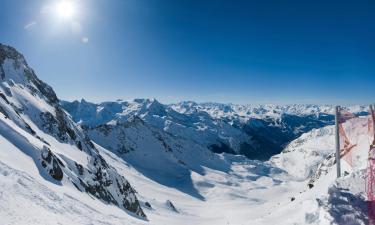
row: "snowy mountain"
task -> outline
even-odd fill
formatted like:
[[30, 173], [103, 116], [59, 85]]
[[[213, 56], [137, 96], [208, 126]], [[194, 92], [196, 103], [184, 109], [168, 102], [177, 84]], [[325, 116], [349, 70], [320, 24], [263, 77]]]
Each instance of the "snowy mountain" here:
[[[161, 132], [166, 132], [180, 138], [193, 141], [217, 153], [225, 152], [245, 155], [251, 159], [265, 160], [276, 154], [280, 153], [286, 144], [308, 131], [328, 125], [333, 124], [334, 106], [302, 105], [289, 105], [285, 106], [269, 105], [250, 106], [229, 104], [185, 102], [169, 105], [164, 105], [154, 99], [136, 99], [132, 101], [103, 102], [99, 104], [89, 103], [84, 100], [71, 102], [62, 101], [62, 106], [70, 113], [76, 122], [91, 129], [104, 124], [127, 121], [131, 117], [137, 116]], [[362, 106], [347, 107], [352, 112], [360, 114], [366, 114], [366, 109]]]
[[[213, 154], [210, 165], [204, 165], [199, 170], [189, 167], [209, 160], [196, 152], [189, 154], [193, 160], [183, 163], [191, 171], [185, 174], [179, 169], [166, 166], [173, 161], [158, 163], [163, 147], [155, 148], [149, 145], [152, 141], [152, 135], [143, 129], [148, 126], [138, 118], [136, 122], [128, 121], [139, 125], [127, 124], [124, 136], [135, 141], [133, 129], [139, 129], [140, 138], [145, 137], [128, 153], [121, 153], [100, 149], [105, 157], [120, 171], [125, 171], [130, 174], [129, 178], [141, 194], [140, 198], [151, 203], [152, 209], [148, 214], [153, 224], [163, 224], [167, 223], [178, 224], [205, 224], [368, 224], [367, 211], [365, 197], [365, 170], [367, 163], [368, 145], [370, 138], [367, 131], [367, 118], [359, 118], [346, 122], [345, 128], [351, 140], [358, 145], [353, 155], [353, 169], [342, 160], [343, 174], [348, 174], [336, 180], [335, 162], [329, 164], [325, 162], [334, 151], [333, 125], [313, 130], [304, 134], [286, 146], [282, 153], [274, 156], [268, 161], [264, 162], [249, 160], [242, 156], [236, 156], [228, 154]], [[114, 131], [110, 129], [105, 130], [111, 130], [108, 136], [108, 142], [100, 144], [111, 146]], [[169, 199], [177, 209], [179, 213], [174, 212], [163, 200]], [[149, 156], [155, 160], [143, 159], [142, 154], [152, 154], [153, 150], [158, 154]], [[136, 161], [143, 162], [148, 165], [136, 165]], [[182, 155], [169, 152], [177, 158]], [[137, 171], [130, 170], [128, 164]], [[116, 130], [120, 127], [115, 125], [113, 129]], [[225, 165], [220, 168], [213, 165]], [[143, 143], [150, 146], [139, 146]], [[196, 148], [182, 150], [190, 151]], [[118, 155], [123, 161], [117, 159]], [[177, 170], [176, 174], [170, 173]], [[159, 167], [162, 172], [158, 173]]]
[[[23, 56], [11, 47], [0, 45], [0, 224], [60, 224], [179, 225], [202, 224], [233, 225], [252, 224], [258, 225], [273, 224], [369, 224], [364, 191], [369, 140], [366, 116], [352, 119], [343, 124], [349, 139], [357, 145], [353, 152], [353, 168], [341, 160], [344, 172], [342, 178], [336, 179], [333, 130], [332, 123], [333, 106], [300, 105], [280, 106], [273, 105], [245, 106], [228, 104], [184, 102], [167, 106], [155, 100], [140, 99], [95, 104], [84, 101], [60, 102], [52, 88], [37, 78], [33, 70], [29, 68]], [[356, 106], [347, 109], [364, 116], [366, 107]], [[252, 160], [248, 158], [269, 159], [265, 161]]]
[[18, 169], [37, 177], [41, 180], [61, 186], [75, 189], [80, 192], [84, 192], [106, 203], [115, 205], [141, 217], [146, 217], [140, 206], [134, 191], [127, 180], [105, 161], [86, 134], [77, 126], [70, 117], [61, 107], [58, 99], [52, 88], [37, 78], [34, 72], [27, 64], [23, 56], [11, 47], [0, 44], [0, 66], [1, 70], [0, 99], [0, 130], [1, 146], [11, 146], [11, 150], [2, 150], [1, 164], [9, 166], [14, 165]]
[[[276, 222], [277, 217], [288, 211], [294, 211], [294, 215], [291, 220], [292, 221], [298, 217], [300, 211], [304, 211], [306, 224], [369, 224], [368, 212], [366, 198], [366, 189], [367, 163], [369, 147], [374, 138], [369, 135], [368, 128], [368, 120], [366, 116], [349, 120], [344, 125], [345, 131], [351, 143], [356, 145], [352, 151], [352, 167], [347, 160], [341, 159], [341, 164], [343, 177], [336, 179], [336, 161], [334, 156], [334, 127], [330, 126], [314, 130], [304, 134], [299, 138], [293, 141], [285, 148], [281, 154], [273, 156], [270, 161], [271, 165], [281, 168], [298, 181], [303, 181], [309, 187], [297, 194], [293, 203], [271, 216]], [[301, 216], [300, 220], [304, 221]]]
[[137, 117], [134, 117], [125, 122], [110, 123], [93, 128], [86, 128], [87, 133], [93, 140], [95, 139], [97, 144], [107, 149], [125, 161], [129, 165], [150, 179], [165, 186], [175, 188], [180, 191], [199, 199], [204, 200], [204, 198], [194, 186], [191, 177], [192, 173], [204, 175], [207, 168], [220, 171], [230, 171], [230, 164], [223, 157], [212, 152], [193, 141], [180, 138], [149, 125]]

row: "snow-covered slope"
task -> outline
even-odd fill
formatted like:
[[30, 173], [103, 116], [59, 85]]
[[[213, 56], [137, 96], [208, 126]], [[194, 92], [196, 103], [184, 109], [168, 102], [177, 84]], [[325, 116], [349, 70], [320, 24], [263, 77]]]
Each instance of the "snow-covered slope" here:
[[[252, 224], [258, 225], [269, 224], [368, 224], [364, 191], [364, 180], [369, 138], [367, 134], [367, 118], [349, 120], [345, 125], [349, 138], [358, 144], [353, 155], [353, 170], [342, 162], [343, 168], [348, 174], [339, 179], [335, 179], [334, 159], [328, 157], [333, 153], [333, 127], [324, 125], [331, 123], [331, 107], [306, 105], [284, 106], [245, 106], [214, 104], [199, 104], [187, 102], [176, 105], [164, 105], [154, 100], [123, 101], [94, 104], [83, 101], [63, 104], [65, 108], [82, 127], [76, 125], [72, 118], [62, 109], [52, 88], [38, 79], [20, 54], [12, 48], [0, 44], [0, 224], [84, 224], [179, 225], [202, 224], [233, 225]], [[218, 143], [217, 150], [227, 144], [235, 152], [242, 150], [237, 146], [244, 141], [256, 149], [266, 148], [269, 141], [275, 141], [274, 146], [286, 137], [291, 138], [302, 135], [288, 144], [280, 154], [276, 154], [268, 161], [250, 160], [243, 156], [224, 153], [215, 154], [209, 148]], [[364, 107], [351, 108], [353, 112], [364, 113]]]
[[[130, 175], [129, 179], [141, 193], [141, 200], [155, 206], [148, 215], [155, 224], [163, 223], [186, 224], [224, 224], [367, 224], [367, 218], [364, 197], [364, 170], [368, 148], [367, 119], [363, 118], [348, 121], [345, 126], [350, 137], [360, 143], [353, 157], [355, 169], [351, 170], [343, 161], [343, 169], [351, 175], [335, 180], [334, 158], [330, 157], [334, 152], [333, 126], [324, 126], [330, 124], [333, 117], [331, 106], [290, 106], [285, 108], [274, 106], [277, 110], [270, 116], [270, 110], [257, 109], [257, 115], [251, 115], [246, 119], [222, 113], [219, 117], [207, 109], [198, 109], [200, 104], [188, 103], [195, 106], [185, 111], [174, 106], [168, 106], [157, 103], [157, 110], [151, 112], [141, 103], [145, 101], [151, 104], [156, 100], [136, 100], [134, 102], [124, 102], [110, 103], [116, 105], [118, 112], [108, 117], [104, 124], [85, 128], [92, 139], [111, 151], [103, 150], [103, 155], [111, 159], [118, 170], [133, 174], [132, 169], [142, 174], [141, 180], [138, 174]], [[169, 124], [178, 124], [182, 130], [189, 129], [184, 122], [177, 123], [170, 113], [187, 119], [181, 121], [190, 121], [198, 115], [197, 123], [206, 124], [210, 121], [221, 121], [242, 132], [246, 126], [239, 128], [236, 123], [253, 125], [257, 127], [264, 127], [264, 132], [270, 137], [258, 136], [259, 140], [272, 141], [277, 133], [284, 130], [292, 132], [297, 129], [302, 135], [287, 145], [281, 154], [274, 155], [270, 161], [262, 162], [249, 160], [241, 156], [210, 154], [203, 142], [174, 131]], [[350, 107], [351, 111], [364, 116], [366, 108], [362, 107]], [[165, 203], [166, 199], [170, 200], [180, 213], [176, 215]], [[101, 110], [93, 110], [97, 115], [106, 108], [103, 104], [94, 104], [85, 102]], [[230, 112], [229, 108], [222, 106], [220, 110]], [[118, 163], [119, 156], [124, 163]], [[150, 190], [160, 193], [156, 196]], [[249, 136], [253, 142], [255, 136]]]
[[[37, 78], [33, 70], [29, 68], [23, 56], [11, 47], [0, 44], [0, 64], [1, 72], [0, 95], [0, 134], [2, 139], [1, 150], [1, 163], [24, 172], [41, 180], [50, 182], [63, 188], [67, 187], [76, 191], [85, 192], [106, 203], [115, 205], [123, 209], [128, 210], [138, 216], [145, 217], [136, 197], [135, 192], [127, 180], [105, 161], [91, 141], [73, 121], [67, 113], [60, 107], [58, 99], [52, 88]], [[11, 146], [11, 150], [2, 146], [4, 145]]]
[[[161, 177], [168, 177], [169, 185], [146, 175], [139, 169], [130, 165], [126, 166], [131, 159], [126, 156], [119, 161], [116, 154], [100, 148], [105, 158], [120, 171], [126, 171], [130, 180], [140, 192], [140, 199], [151, 203], [152, 207], [151, 211], [147, 213], [152, 224], [256, 224], [367, 224], [367, 211], [364, 193], [365, 187], [364, 175], [366, 164], [369, 138], [367, 130], [367, 118], [362, 118], [349, 121], [345, 125], [349, 138], [359, 144], [353, 153], [354, 170], [347, 167], [342, 159], [343, 169], [349, 173], [337, 181], [334, 164], [329, 165], [318, 179], [314, 181], [313, 186], [308, 186], [321, 164], [325, 162], [327, 156], [334, 152], [332, 126], [312, 130], [289, 144], [281, 154], [273, 156], [269, 162], [251, 161], [242, 156], [236, 156], [225, 154], [218, 155], [219, 159], [227, 164], [226, 168], [211, 168], [207, 166], [202, 167], [202, 174], [192, 170], [188, 176], [176, 177], [160, 174]], [[173, 202], [179, 213], [174, 212], [166, 204], [167, 199]], [[185, 190], [180, 187], [181, 182], [185, 188], [188, 182], [190, 191]], [[193, 194], [197, 192], [201, 197]]]
[[192, 140], [206, 148], [211, 148], [215, 152], [239, 152], [242, 144], [251, 144], [251, 137], [240, 130], [223, 121], [214, 119], [208, 114], [203, 112], [192, 115], [187, 115], [177, 112], [170, 107], [161, 103], [154, 99], [136, 99], [132, 101], [105, 102], [100, 104], [89, 103], [83, 100], [80, 102], [76, 101], [71, 103], [66, 102], [62, 102], [63, 107], [70, 113], [75, 121], [83, 125], [93, 128], [97, 126], [109, 123], [124, 122], [135, 116], [140, 118], [150, 125], [158, 129], [169, 133], [180, 138]]
[[289, 221], [300, 221], [298, 224], [314, 224], [368, 224], [368, 217], [365, 188], [366, 171], [369, 146], [373, 139], [369, 134], [368, 129], [368, 119], [364, 117], [351, 119], [344, 124], [344, 128], [349, 139], [355, 146], [352, 151], [352, 166], [350, 166], [346, 160], [341, 159], [342, 172], [343, 177], [339, 179], [335, 179], [336, 175], [334, 152], [334, 135], [332, 126], [326, 127], [312, 131], [303, 135], [289, 144], [282, 153], [271, 158], [270, 163], [275, 166], [284, 170], [294, 178], [299, 181], [303, 181], [309, 187], [297, 195], [292, 203], [269, 216], [270, 221], [277, 221], [278, 217], [283, 215], [288, 211], [293, 213]]
[[[101, 133], [103, 125], [110, 125], [112, 129], [117, 124], [122, 124], [132, 118], [137, 117], [144, 121], [150, 129], [152, 128], [154, 133], [168, 133], [176, 139], [182, 139], [199, 144], [203, 148], [208, 148], [214, 152], [219, 153], [223, 152], [241, 154], [251, 159], [267, 159], [273, 155], [277, 154], [291, 141], [310, 130], [332, 124], [333, 118], [334, 106], [328, 105], [286, 105], [282, 106], [274, 105], [242, 105], [211, 103], [182, 102], [177, 104], [165, 105], [154, 99], [136, 99], [132, 101], [119, 100], [115, 102], [104, 102], [99, 104], [89, 103], [83, 99], [79, 101], [69, 102], [63, 101], [62, 105], [72, 116], [75, 121], [92, 132], [96, 129], [100, 128], [97, 132]], [[364, 106], [349, 106], [347, 110], [360, 115], [365, 115], [367, 110]], [[116, 146], [106, 146], [118, 151], [122, 151], [116, 142]], [[99, 134], [92, 138], [97, 142], [101, 142]]]
[[[92, 128], [109, 123], [123, 122], [132, 117], [137, 116], [153, 127], [171, 134], [179, 138], [193, 141], [217, 153], [223, 152], [241, 154], [251, 159], [258, 159], [265, 160], [276, 154], [280, 153], [284, 146], [305, 132], [331, 124], [333, 120], [333, 106], [301, 105], [290, 105], [286, 106], [268, 105], [250, 106], [229, 104], [182, 102], [177, 104], [165, 105], [154, 99], [136, 99], [132, 101], [103, 102], [99, 104], [89, 103], [84, 100], [71, 102], [62, 101], [62, 106], [69, 112], [77, 123]], [[356, 106], [347, 108], [353, 112], [361, 114], [365, 113], [363, 106]]]
[[[286, 146], [282, 153], [271, 158], [271, 161], [278, 167], [282, 168], [297, 178], [304, 180], [308, 178], [313, 178], [318, 167], [327, 160], [332, 161], [328, 164], [334, 164], [334, 158], [332, 149], [334, 149], [334, 126], [328, 126], [320, 129], [315, 129], [310, 132], [306, 133]], [[367, 164], [368, 150], [371, 142], [371, 138], [368, 134], [368, 122], [367, 117], [362, 117], [358, 118], [355, 118], [348, 121], [344, 124], [344, 128], [351, 142], [357, 146], [353, 149], [352, 162], [353, 167], [359, 170], [366, 168]], [[350, 173], [350, 167], [344, 159], [343, 164], [343, 169]]]
[[[251, 144], [243, 143], [239, 151], [235, 151], [252, 159], [268, 159], [273, 155], [280, 153], [286, 144], [300, 136], [302, 134], [316, 128], [320, 128], [333, 123], [334, 106], [330, 105], [297, 104], [291, 105], [241, 105], [213, 103], [203, 103], [199, 104], [192, 102], [183, 102], [170, 105], [175, 110], [190, 116], [196, 113], [208, 113], [212, 118], [223, 121], [238, 129], [251, 137]], [[349, 111], [359, 115], [367, 115], [365, 106], [349, 106], [345, 108]]]

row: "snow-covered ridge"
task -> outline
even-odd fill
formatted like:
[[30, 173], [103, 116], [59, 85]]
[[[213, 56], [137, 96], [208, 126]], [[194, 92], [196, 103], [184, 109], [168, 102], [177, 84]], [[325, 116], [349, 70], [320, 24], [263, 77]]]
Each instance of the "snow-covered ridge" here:
[[[169, 113], [178, 113], [186, 115], [192, 115], [205, 112], [213, 118], [222, 119], [240, 119], [245, 122], [251, 119], [275, 118], [279, 118], [284, 114], [300, 116], [315, 115], [323, 114], [334, 115], [335, 105], [301, 104], [278, 105], [274, 104], [241, 105], [237, 104], [209, 103], [198, 103], [191, 101], [183, 101], [178, 103], [168, 104], [163, 104], [155, 99], [145, 99], [123, 100], [111, 101], [99, 103], [93, 103], [87, 102], [84, 98], [80, 101], [74, 101], [72, 102], [62, 101], [63, 106], [72, 112], [73, 117], [81, 118], [80, 122], [85, 125], [92, 126], [106, 123], [113, 119], [122, 119], [126, 120], [129, 116], [136, 115], [141, 116], [147, 113], [160, 116]], [[366, 114], [368, 109], [366, 105], [354, 105], [352, 106], [340, 106], [344, 109], [355, 114]]]
[[[169, 219], [165, 217], [157, 217], [160, 224], [171, 222], [175, 224], [189, 224], [193, 221], [198, 224], [245, 224], [249, 221], [254, 224], [367, 224], [367, 215], [364, 191], [364, 172], [368, 143], [367, 118], [360, 118], [347, 122], [344, 126], [348, 133], [351, 140], [361, 143], [353, 156], [356, 167], [351, 170], [342, 162], [343, 167], [349, 174], [338, 180], [335, 179], [336, 174], [334, 163], [327, 166], [324, 171], [310, 188], [309, 183], [328, 155], [334, 153], [334, 146], [333, 127], [329, 126], [311, 130], [289, 144], [281, 154], [276, 155], [266, 162], [252, 161], [240, 156], [210, 154], [203, 148], [198, 149], [188, 141], [184, 142], [158, 130], [139, 119], [133, 119], [125, 123], [102, 125], [100, 129], [90, 128], [88, 132], [94, 139], [101, 140], [100, 145], [105, 146], [110, 149], [112, 153], [106, 153], [106, 157], [114, 155], [120, 156], [123, 160], [136, 168], [148, 177], [163, 186], [158, 191], [163, 192], [165, 187], [172, 188], [176, 196], [170, 199], [180, 212], [189, 212]], [[109, 148], [118, 144], [125, 144], [125, 149], [130, 151], [120, 152]], [[174, 191], [192, 196], [194, 200], [184, 199]], [[148, 184], [144, 181], [134, 182], [141, 187]], [[160, 202], [151, 200], [151, 205], [160, 206]], [[120, 168], [124, 166], [114, 160], [113, 162]], [[135, 176], [131, 179], [138, 180], [139, 176]], [[205, 199], [201, 202], [196, 202], [197, 199]], [[153, 216], [160, 215], [157, 210]], [[161, 178], [168, 177], [167, 182]], [[181, 178], [177, 174], [184, 174]]]
[[[334, 105], [301, 104], [289, 104], [285, 105], [269, 104], [259, 104], [253, 105], [249, 104], [245, 105], [233, 104], [211, 103], [198, 103], [190, 101], [186, 101], [170, 105], [173, 109], [179, 112], [184, 113], [193, 113], [199, 111], [203, 111], [209, 113], [212, 117], [219, 118], [232, 118], [230, 117], [241, 118], [245, 120], [256, 118], [261, 118], [270, 117], [279, 118], [282, 114], [296, 115], [301, 116], [319, 114], [327, 114], [334, 115]], [[354, 106], [344, 106], [344, 108], [351, 112], [356, 113], [362, 113], [366, 111], [366, 106], [360, 105], [356, 105]]]
[[[366, 118], [350, 120], [344, 125], [350, 139], [360, 143], [354, 157], [354, 169], [342, 167], [350, 174], [335, 180], [334, 164], [326, 163], [327, 156], [333, 153], [333, 128], [325, 125], [332, 123], [332, 115], [321, 106], [315, 112], [306, 105], [296, 105], [287, 110], [284, 106], [265, 106], [250, 110], [250, 106], [239, 106], [210, 103], [199, 104], [190, 102], [186, 106], [166, 105], [154, 100], [141, 99], [93, 104], [85, 101], [69, 103], [62, 103], [71, 116], [61, 107], [51, 87], [37, 79], [21, 55], [12, 48], [0, 45], [0, 70], [4, 71], [0, 85], [0, 224], [103, 224], [160, 225], [171, 224], [182, 225], [199, 224], [236, 225], [252, 223], [256, 225], [279, 224], [368, 224], [363, 190], [368, 140]], [[247, 153], [261, 154], [283, 143], [288, 143], [280, 155], [272, 151], [273, 157], [268, 161], [249, 160], [245, 156], [214, 152], [237, 150], [244, 155], [240, 145], [244, 143], [248, 144]], [[362, 114], [367, 110], [362, 107], [352, 107], [352, 111]], [[317, 180], [315, 174], [320, 167], [322, 171]], [[257, 115], [247, 114], [246, 110], [254, 111]], [[313, 187], [309, 186], [311, 179], [314, 179]], [[83, 125], [78, 127], [74, 120]]]
[[[1, 158], [1, 162], [15, 167], [28, 173], [44, 182], [50, 182], [56, 185], [68, 188], [72, 188], [77, 192], [85, 192], [106, 203], [115, 205], [141, 217], [146, 217], [138, 202], [135, 192], [127, 180], [105, 161], [86, 134], [82, 130], [61, 107], [58, 99], [52, 88], [37, 78], [33, 70], [28, 66], [24, 57], [13, 48], [0, 44], [0, 69], [1, 75], [0, 82], [0, 125], [1, 145], [12, 145], [16, 147], [1, 149], [1, 153], [7, 157]], [[19, 162], [14, 159], [20, 158]]]
[[[284, 145], [306, 132], [314, 128], [319, 128], [333, 123], [333, 116], [334, 106], [326, 105], [322, 106], [316, 105], [259, 105], [255, 106], [213, 103], [207, 103], [183, 102], [169, 105], [163, 104], [154, 99], [135, 99], [131, 101], [104, 102], [97, 104], [91, 103], [84, 100], [71, 102], [62, 101], [62, 105], [72, 116], [77, 123], [92, 128], [105, 124], [116, 124], [116, 122], [124, 122], [136, 115], [150, 125], [155, 127], [161, 131], [167, 132], [177, 137], [193, 141], [218, 153], [223, 152], [241, 154], [253, 159], [267, 159], [271, 156], [280, 152]], [[346, 108], [352, 112], [362, 114], [366, 113], [364, 106], [352, 106]]]

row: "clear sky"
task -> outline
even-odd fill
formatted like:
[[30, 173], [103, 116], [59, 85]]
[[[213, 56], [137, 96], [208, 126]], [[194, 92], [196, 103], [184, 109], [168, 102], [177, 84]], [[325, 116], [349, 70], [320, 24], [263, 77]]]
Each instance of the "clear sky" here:
[[156, 98], [165, 103], [183, 100], [247, 103], [333, 103], [346, 104], [375, 102], [375, 0], [369, 0], [187, 0], [65, 0], [73, 3], [61, 4], [61, 0], [0, 0], [0, 43], [14, 46], [23, 53], [40, 78], [52, 86], [60, 98], [70, 100], [83, 98], [93, 101], [139, 98]]

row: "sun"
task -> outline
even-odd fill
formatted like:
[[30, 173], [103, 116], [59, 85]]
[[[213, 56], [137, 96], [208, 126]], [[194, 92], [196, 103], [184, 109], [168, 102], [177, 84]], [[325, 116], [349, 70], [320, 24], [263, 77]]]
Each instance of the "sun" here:
[[65, 19], [69, 19], [73, 17], [75, 13], [76, 9], [74, 2], [70, 0], [65, 0], [58, 2], [56, 5], [56, 13], [58, 17]]

